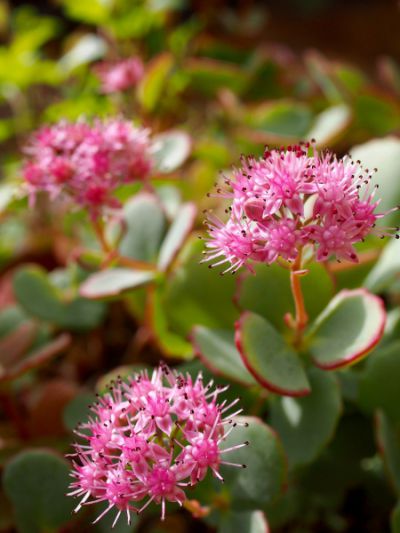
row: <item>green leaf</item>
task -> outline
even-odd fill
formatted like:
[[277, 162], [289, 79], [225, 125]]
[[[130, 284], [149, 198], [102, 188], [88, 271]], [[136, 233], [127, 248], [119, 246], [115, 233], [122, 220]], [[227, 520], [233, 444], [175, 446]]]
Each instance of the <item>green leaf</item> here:
[[376, 351], [373, 357], [369, 358], [360, 378], [359, 389], [359, 403], [365, 409], [372, 411], [378, 408], [383, 409], [389, 417], [400, 422], [400, 340]]
[[77, 297], [71, 301], [63, 304], [63, 311], [60, 315], [59, 325], [68, 329], [77, 330], [93, 329], [101, 324], [104, 318], [106, 309], [105, 305], [103, 303], [90, 301], [85, 298]]
[[396, 104], [390, 100], [382, 98], [382, 96], [377, 96], [360, 92], [357, 96], [354, 102], [354, 111], [357, 125], [363, 130], [367, 130], [370, 136], [382, 136], [398, 128], [400, 121], [399, 111]]
[[155, 271], [142, 271], [124, 268], [112, 268], [114, 269], [103, 270], [89, 276], [85, 282], [80, 286], [80, 293], [84, 298], [93, 299], [100, 299], [117, 296], [126, 291], [143, 286], [151, 281], [155, 278]]
[[265, 134], [269, 139], [272, 136], [280, 138], [294, 139], [303, 138], [311, 127], [312, 115], [308, 107], [305, 105], [294, 102], [279, 100], [281, 101], [259, 105], [249, 111], [245, 119], [245, 124], [261, 134]]
[[[374, 176], [371, 182], [371, 187], [379, 183], [379, 197], [381, 201], [379, 205], [379, 211], [383, 212], [399, 204], [400, 202], [400, 183], [399, 179], [400, 171], [400, 139], [389, 136], [384, 138], [372, 140], [352, 148], [351, 153], [354, 160], [361, 160], [364, 167], [372, 169], [377, 167], [378, 171]], [[394, 212], [387, 216], [381, 221], [384, 226], [391, 225], [400, 219], [398, 213]]]
[[[290, 286], [290, 276], [287, 270], [276, 264], [269, 265], [261, 264], [255, 266], [255, 275], [244, 275], [239, 279], [236, 299], [240, 308], [255, 312], [265, 318], [278, 329], [282, 329], [284, 325], [284, 315], [289, 312], [294, 313], [293, 297]], [[310, 318], [315, 318], [329, 302], [333, 294], [332, 282], [323, 266], [319, 264], [312, 264], [309, 268], [309, 273], [301, 278], [301, 283], [303, 290], [306, 308]]]
[[312, 127], [306, 136], [307, 139], [315, 139], [318, 146], [326, 146], [337, 140], [346, 130], [350, 124], [352, 116], [351, 110], [346, 104], [342, 104], [327, 108], [316, 117]]
[[60, 68], [70, 71], [80, 66], [91, 62], [101, 58], [107, 53], [107, 45], [106, 41], [97, 35], [88, 33], [79, 38], [69, 50], [64, 54], [60, 60]]
[[400, 270], [400, 240], [396, 239], [393, 239], [388, 242], [375, 265], [369, 273], [364, 282], [364, 286], [371, 291], [379, 293], [391, 285], [396, 279]]
[[33, 315], [45, 320], [60, 316], [62, 312], [62, 304], [60, 298], [60, 293], [51, 285], [46, 272], [38, 266], [28, 266], [17, 271], [13, 279], [13, 286], [16, 298], [26, 311]]
[[[16, 184], [8, 183], [0, 183], [0, 213], [5, 210], [8, 206], [15, 198], [18, 192], [19, 188]], [[0, 138], [1, 136], [1, 130], [0, 132]]]
[[238, 314], [232, 301], [235, 290], [235, 281], [232, 275], [221, 277], [213, 270], [200, 263], [202, 256], [200, 251], [204, 245], [196, 239], [189, 246], [189, 250], [184, 261], [173, 273], [166, 284], [163, 296], [163, 303], [167, 320], [173, 330], [186, 337], [195, 325], [202, 325], [213, 328], [231, 328]]
[[172, 185], [164, 185], [157, 187], [157, 194], [160, 200], [168, 218], [173, 219], [177, 214], [181, 205], [182, 201], [181, 202], [182, 197], [181, 192], [176, 186]]
[[250, 446], [222, 454], [224, 460], [239, 464], [245, 464], [246, 468], [242, 469], [226, 466], [221, 469], [222, 474], [229, 492], [232, 508], [244, 510], [257, 510], [272, 502], [282, 491], [286, 478], [286, 467], [285, 458], [282, 446], [275, 433], [262, 420], [255, 417], [238, 417], [237, 421], [241, 423], [249, 423], [248, 427], [238, 426], [233, 430], [224, 442], [222, 449], [227, 449], [238, 444], [248, 441]]
[[191, 344], [182, 336], [171, 330], [166, 316], [161, 290], [155, 290], [153, 296], [152, 321], [151, 326], [158, 342], [159, 347], [166, 356], [182, 359], [191, 359], [193, 356], [193, 352]]
[[20, 306], [8, 306], [0, 311], [0, 339], [6, 336], [19, 327], [25, 323], [29, 322], [30, 318], [23, 310]]
[[234, 512], [224, 513], [221, 517], [218, 527], [218, 533], [269, 533], [269, 529], [265, 514], [261, 511], [254, 511], [250, 512]]
[[161, 203], [157, 197], [148, 193], [141, 193], [133, 197], [133, 199], [126, 203], [123, 209], [127, 230], [120, 244], [120, 251], [122, 255], [133, 258], [138, 260], [151, 262], [155, 261], [164, 235], [166, 224], [166, 218]]
[[245, 71], [232, 63], [206, 58], [191, 58], [184, 64], [185, 72], [190, 76], [191, 82], [191, 86], [193, 89], [209, 96], [215, 95], [220, 89], [227, 88], [235, 93], [240, 94], [244, 91], [249, 81]]
[[400, 493], [400, 424], [391, 421], [383, 412], [379, 412], [377, 416], [377, 426], [376, 424], [378, 445], [380, 451], [383, 457], [388, 471], [396, 489], [397, 493]]
[[86, 118], [95, 117], [106, 117], [116, 112], [111, 100], [96, 94], [86, 94], [80, 93], [74, 97], [70, 97], [67, 99], [61, 100], [49, 105], [46, 109], [43, 116], [43, 120], [50, 122], [57, 122], [62, 119], [67, 119], [71, 121], [77, 120], [84, 115]]
[[391, 533], [400, 533], [400, 502], [398, 502], [392, 513], [391, 518]]
[[151, 112], [156, 108], [160, 100], [166, 85], [167, 79], [171, 72], [174, 65], [174, 58], [170, 53], [164, 52], [153, 59], [146, 69], [145, 75], [141, 81], [138, 88], [138, 97], [139, 101], [145, 110]]
[[270, 323], [257, 314], [250, 312], [244, 312], [236, 324], [235, 341], [244, 363], [249, 371], [262, 386], [276, 393], [291, 396], [303, 396], [310, 393], [310, 386], [300, 357], [285, 341], [283, 337], [276, 331]]
[[232, 380], [248, 386], [257, 384], [253, 377], [247, 370], [234, 343], [234, 335], [233, 331], [217, 329], [212, 329], [201, 326], [196, 326], [193, 330], [191, 336], [192, 343], [196, 354], [210, 371], [217, 375], [221, 375]]
[[377, 344], [383, 335], [386, 319], [386, 313], [382, 300], [364, 289], [357, 289], [353, 290], [343, 290], [334, 297], [323, 312], [319, 316], [311, 327], [309, 334], [310, 343], [309, 348], [313, 360], [318, 367], [329, 370], [351, 365], [367, 355]]
[[166, 173], [172, 172], [181, 166], [185, 161], [189, 155], [192, 147], [192, 141], [190, 136], [185, 132], [178, 130], [172, 130], [153, 136], [153, 145], [152, 154], [156, 164], [156, 167], [159, 172]]
[[158, 261], [158, 267], [160, 271], [165, 271], [170, 265], [178, 253], [193, 228], [197, 210], [195, 204], [191, 203], [186, 203], [180, 207], [173, 222], [168, 230], [160, 249]]
[[304, 58], [306, 65], [309, 70], [312, 79], [321, 89], [327, 100], [333, 103], [343, 102], [343, 98], [341, 88], [333, 78], [331, 70], [327, 68], [325, 59], [316, 51], [307, 51]]
[[283, 443], [284, 448], [288, 456], [290, 466], [295, 467], [312, 462], [321, 452], [334, 433], [341, 411], [341, 399], [339, 387], [335, 376], [313, 368], [308, 372], [312, 391], [306, 398], [275, 398], [271, 405], [271, 425], [278, 433]]
[[57, 530], [71, 519], [71, 514], [74, 504], [72, 499], [65, 496], [69, 482], [69, 468], [66, 461], [54, 454], [43, 450], [26, 450], [14, 457], [5, 467], [3, 478], [4, 489], [14, 508], [19, 533], [41, 533], [45, 531], [53, 531]]
[[36, 266], [27, 266], [18, 270], [14, 276], [13, 281], [13, 287], [16, 298], [22, 307], [30, 314], [36, 317], [67, 329], [76, 330], [92, 329], [100, 324], [104, 316], [105, 310], [104, 305], [98, 302], [91, 302], [82, 298], [78, 297], [71, 299], [64, 299], [62, 292], [51, 283], [45, 270]]
[[79, 423], [86, 421], [90, 412], [89, 405], [96, 401], [96, 397], [92, 393], [86, 392], [85, 393], [81, 393], [74, 397], [66, 406], [64, 410], [63, 416], [63, 420], [65, 427], [71, 431], [73, 431]]
[[79, 20], [79, 21], [91, 24], [101, 24], [106, 22], [109, 18], [113, 7], [114, 1], [112, 0], [79, 0], [79, 3], [75, 0], [60, 0], [65, 9], [69, 17]]

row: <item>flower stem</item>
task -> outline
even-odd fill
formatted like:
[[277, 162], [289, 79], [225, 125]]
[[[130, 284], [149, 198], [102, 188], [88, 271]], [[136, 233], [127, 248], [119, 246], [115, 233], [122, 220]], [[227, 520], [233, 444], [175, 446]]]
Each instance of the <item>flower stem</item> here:
[[293, 324], [295, 332], [293, 343], [296, 348], [300, 347], [303, 339], [303, 334], [308, 322], [308, 315], [305, 306], [303, 294], [301, 286], [300, 278], [304, 273], [300, 271], [301, 267], [301, 249], [297, 258], [291, 269], [290, 276], [291, 288], [295, 306], [295, 319]]
[[105, 253], [109, 254], [113, 251], [112, 250], [106, 239], [104, 229], [104, 225], [100, 220], [96, 218], [92, 222], [94, 230], [102, 249]]
[[198, 501], [193, 499], [193, 500], [186, 499], [183, 503], [183, 507], [191, 513], [193, 517], [198, 518], [203, 518], [209, 515], [211, 511], [210, 507], [203, 507]]
[[107, 268], [109, 264], [115, 261], [120, 265], [130, 268], [134, 269], [145, 270], [155, 270], [155, 266], [147, 262], [126, 257], [120, 255], [117, 249], [113, 249], [107, 241], [104, 230], [104, 224], [100, 220], [96, 219], [92, 222], [94, 231], [101, 246], [102, 251], [107, 255], [103, 264], [103, 268]]

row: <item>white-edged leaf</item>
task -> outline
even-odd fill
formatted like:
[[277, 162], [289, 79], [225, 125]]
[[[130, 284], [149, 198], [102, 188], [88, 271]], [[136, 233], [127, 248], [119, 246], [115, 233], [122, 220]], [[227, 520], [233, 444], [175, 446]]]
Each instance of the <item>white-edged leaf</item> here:
[[171, 130], [154, 136], [152, 150], [156, 165], [158, 171], [164, 173], [172, 172], [182, 165], [189, 155], [192, 147], [192, 141], [189, 135], [183, 131], [175, 130]]
[[81, 296], [91, 299], [97, 299], [117, 296], [125, 291], [142, 286], [147, 283], [153, 280], [155, 276], [155, 272], [151, 271], [137, 271], [132, 269], [122, 268], [114, 268], [112, 269], [104, 270], [91, 275], [80, 287], [80, 292]]

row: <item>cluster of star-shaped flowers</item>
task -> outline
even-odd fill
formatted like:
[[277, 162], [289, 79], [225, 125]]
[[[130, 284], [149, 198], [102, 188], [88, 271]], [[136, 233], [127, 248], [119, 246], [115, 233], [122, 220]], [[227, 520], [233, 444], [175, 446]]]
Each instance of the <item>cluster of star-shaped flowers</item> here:
[[142, 78], [144, 73], [144, 66], [142, 61], [138, 56], [114, 62], [106, 61], [96, 65], [94, 71], [101, 83], [101, 91], [106, 94], [124, 91], [137, 85]]
[[66, 196], [78, 205], [87, 208], [94, 217], [99, 215], [103, 207], [118, 207], [119, 203], [113, 195], [114, 191], [122, 184], [145, 179], [149, 176], [152, 167], [151, 144], [148, 130], [134, 127], [131, 122], [120, 118], [97, 120], [92, 123], [81, 120], [73, 123], [62, 121], [54, 125], [43, 127], [33, 134], [25, 147], [26, 160], [23, 169], [23, 175], [27, 185], [31, 201], [34, 201], [36, 195], [40, 190], [49, 193], [52, 199], [59, 196]]
[[106, 502], [105, 510], [97, 517], [96, 522], [112, 509], [116, 509], [115, 524], [122, 513], [126, 514], [129, 524], [132, 512], [141, 513], [152, 501], [161, 505], [161, 518], [164, 519], [166, 502], [176, 502], [182, 506], [186, 498], [185, 489], [202, 481], [209, 470], [219, 479], [223, 480], [219, 471], [221, 465], [245, 466], [225, 461], [225, 454], [248, 444], [244, 443], [222, 449], [223, 442], [239, 422], [232, 420], [241, 410], [228, 414], [238, 401], [218, 403], [218, 395], [228, 387], [212, 389], [212, 383], [204, 384], [200, 373], [195, 381], [188, 375], [182, 375], [161, 364], [150, 377], [145, 371], [135, 375], [127, 383], [120, 380], [92, 406], [94, 416], [78, 427], [76, 434], [86, 442], [75, 445], [73, 478], [70, 495], [82, 498], [75, 511], [86, 505], [99, 502]]
[[382, 236], [395, 234], [398, 228], [375, 228], [376, 221], [387, 213], [375, 213], [379, 201], [374, 198], [377, 186], [371, 186], [372, 173], [363, 169], [359, 161], [355, 162], [348, 156], [338, 158], [330, 152], [320, 153], [309, 142], [285, 148], [266, 150], [263, 157], [259, 159], [242, 157], [242, 167], [233, 171], [232, 178], [225, 178], [224, 186], [217, 188], [216, 196], [231, 200], [231, 204], [227, 210], [230, 216], [226, 223], [211, 214], [208, 219], [209, 237], [206, 241], [206, 261], [213, 261], [212, 267], [229, 262], [226, 271], [235, 272], [243, 265], [252, 271], [251, 260], [271, 264], [280, 258], [289, 262], [294, 262], [302, 248], [307, 245], [313, 252], [317, 261], [326, 261], [331, 257], [356, 262], [358, 258], [353, 244], [363, 240], [370, 232]]

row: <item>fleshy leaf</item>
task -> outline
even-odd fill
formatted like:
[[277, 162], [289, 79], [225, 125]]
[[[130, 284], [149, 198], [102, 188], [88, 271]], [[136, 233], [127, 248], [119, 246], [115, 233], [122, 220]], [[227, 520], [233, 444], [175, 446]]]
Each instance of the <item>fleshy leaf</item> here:
[[[276, 329], [281, 329], [284, 325], [284, 315], [288, 312], [294, 312], [293, 299], [290, 287], [290, 279], [289, 272], [277, 264], [268, 265], [260, 264], [255, 266], [256, 276], [244, 274], [239, 278], [236, 302], [241, 309], [255, 312], [267, 319]], [[333, 287], [332, 282], [323, 266], [319, 264], [311, 264], [308, 274], [302, 277], [301, 282], [303, 290], [306, 308], [310, 318], [315, 318], [329, 302], [333, 295]]]
[[107, 43], [103, 38], [91, 33], [87, 33], [77, 40], [77, 41], [60, 60], [59, 64], [62, 69], [69, 72], [80, 66], [94, 61], [103, 57], [107, 51]]
[[[283, 448], [275, 432], [260, 419], [253, 417], [238, 417], [237, 421], [241, 423], [248, 423], [248, 427], [238, 426], [233, 430], [224, 442], [223, 449], [248, 441], [250, 445], [222, 455], [226, 461], [247, 465], [244, 469], [228, 467], [223, 467], [221, 471], [230, 494], [232, 508], [243, 510], [257, 510], [272, 502], [282, 491], [286, 478], [286, 463]], [[268, 473], [268, 475], [260, 475], [260, 473]]]
[[95, 402], [96, 398], [93, 393], [87, 392], [82, 392], [74, 397], [66, 406], [64, 410], [63, 417], [63, 421], [64, 425], [68, 430], [73, 431], [77, 425], [88, 418], [90, 412], [89, 405]]
[[376, 424], [378, 445], [380, 451], [384, 459], [387, 468], [396, 489], [397, 493], [400, 493], [400, 424], [392, 421], [382, 412], [379, 412], [377, 416], [377, 426]]
[[272, 101], [251, 108], [245, 118], [246, 125], [251, 127], [253, 131], [249, 130], [249, 134], [257, 141], [263, 141], [267, 142], [278, 141], [284, 139], [289, 141], [305, 136], [310, 128], [312, 119], [312, 114], [308, 106], [287, 100], [281, 100], [279, 101]]
[[208, 95], [212, 96], [222, 89], [227, 88], [235, 93], [241, 93], [245, 89], [248, 82], [248, 77], [244, 70], [233, 64], [228, 62], [216, 60], [208, 58], [189, 58], [185, 64], [185, 71], [190, 76], [193, 89]]
[[400, 240], [396, 239], [393, 239], [388, 242], [375, 265], [369, 273], [364, 282], [364, 286], [371, 291], [378, 292], [387, 288], [390, 284], [394, 282], [400, 269]]
[[278, 333], [268, 321], [255, 313], [244, 312], [236, 324], [235, 341], [244, 363], [249, 371], [262, 386], [276, 393], [291, 396], [303, 396], [310, 393], [310, 386], [303, 366], [299, 356], [285, 341], [283, 337]]
[[196, 238], [187, 245], [184, 261], [173, 272], [170, 276], [163, 292], [163, 302], [165, 317], [171, 329], [185, 336], [189, 334], [194, 325], [202, 325], [213, 328], [230, 328], [238, 315], [237, 311], [232, 301], [235, 289], [235, 281], [233, 276], [218, 276], [211, 270], [201, 264], [203, 244]]
[[151, 262], [155, 260], [165, 232], [166, 224], [166, 218], [160, 200], [154, 195], [147, 193], [140, 193], [125, 204], [123, 209], [125, 222], [127, 227], [126, 232], [120, 244], [120, 251], [122, 255], [139, 260]]
[[400, 422], [400, 341], [397, 341], [376, 351], [373, 357], [369, 358], [361, 376], [359, 386], [358, 399], [361, 406], [365, 409], [372, 411], [376, 409], [381, 409], [392, 418]]
[[191, 344], [182, 336], [170, 329], [166, 316], [160, 290], [154, 290], [152, 301], [151, 324], [152, 332], [156, 339], [158, 346], [165, 356], [182, 359], [191, 359], [193, 356], [193, 352]]
[[354, 290], [343, 290], [335, 296], [316, 320], [310, 331], [310, 341], [309, 350], [316, 365], [321, 368], [329, 370], [347, 366], [356, 362], [368, 354], [376, 345], [383, 335], [386, 319], [386, 314], [382, 300], [364, 289], [356, 289]]
[[14, 508], [19, 533], [40, 533], [44, 531], [55, 531], [71, 519], [71, 513], [74, 503], [72, 499], [65, 496], [69, 482], [69, 468], [67, 462], [53, 453], [43, 450], [26, 450], [14, 457], [5, 467], [3, 479], [3, 486]]
[[185, 132], [177, 130], [172, 130], [156, 135], [153, 139], [153, 156], [156, 162], [157, 171], [164, 173], [172, 172], [182, 165], [190, 154], [192, 143], [190, 136]]
[[176, 216], [167, 233], [159, 251], [158, 268], [162, 271], [166, 270], [174, 259], [190, 233], [193, 227], [196, 214], [196, 206], [192, 203], [186, 203], [180, 207]]
[[13, 279], [13, 286], [16, 297], [20, 304], [31, 314], [45, 320], [49, 318], [58, 316], [61, 309], [60, 295], [54, 286], [50, 284], [45, 271], [38, 267], [32, 265], [21, 269], [16, 272]]
[[[400, 202], [400, 188], [399, 184], [400, 162], [400, 140], [392, 135], [384, 138], [375, 139], [352, 148], [351, 153], [354, 160], [361, 160], [365, 168], [372, 168], [377, 167], [378, 171], [374, 176], [371, 183], [371, 187], [376, 183], [380, 184], [379, 195], [381, 200], [379, 206], [379, 211], [384, 212]], [[398, 213], [394, 212], [384, 218], [382, 222], [384, 226], [391, 225], [396, 220], [398, 220]]]
[[305, 138], [312, 139], [312, 138], [316, 139], [317, 146], [325, 146], [330, 143], [331, 143], [343, 134], [349, 125], [352, 117], [350, 108], [346, 105], [341, 104], [327, 108], [317, 116], [312, 127]]
[[124, 268], [112, 268], [114, 269], [103, 270], [91, 275], [80, 287], [80, 293], [83, 297], [91, 299], [99, 299], [117, 296], [125, 291], [133, 289], [144, 285], [151, 281], [155, 278], [155, 271], [141, 271]]
[[278, 433], [282, 440], [291, 467], [307, 464], [316, 458], [333, 435], [341, 412], [341, 400], [339, 387], [335, 376], [312, 367], [309, 373], [312, 392], [305, 398], [278, 398], [271, 405], [271, 425]]
[[105, 308], [104, 304], [97, 302], [92, 302], [78, 296], [73, 299], [64, 298], [63, 292], [52, 284], [46, 271], [39, 267], [35, 266], [27, 266], [18, 270], [14, 276], [13, 281], [14, 292], [17, 300], [26, 311], [33, 316], [67, 329], [76, 330], [92, 329], [100, 324], [104, 316]]
[[254, 511], [250, 512], [229, 512], [221, 516], [221, 520], [219, 522], [218, 533], [269, 533], [269, 527], [265, 515], [262, 511]]
[[234, 335], [233, 331], [217, 329], [212, 329], [201, 326], [197, 326], [192, 330], [191, 339], [196, 353], [207, 368], [216, 375], [221, 375], [247, 386], [257, 384], [255, 380], [246, 368], [234, 343]]
[[138, 88], [138, 97], [139, 101], [145, 110], [150, 112], [154, 110], [158, 105], [174, 63], [174, 59], [171, 53], [165, 52], [160, 54], [156, 57], [148, 64], [145, 75], [141, 81]]

